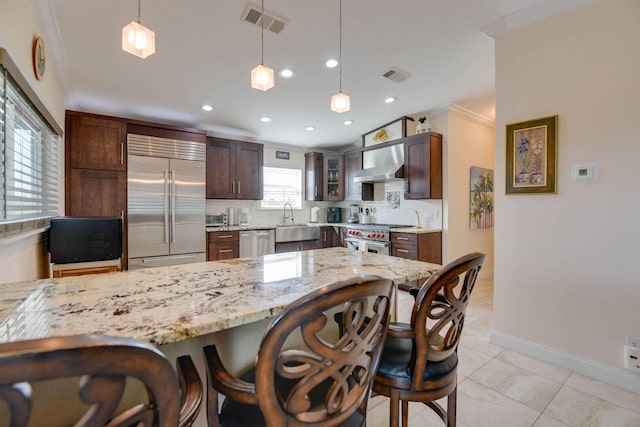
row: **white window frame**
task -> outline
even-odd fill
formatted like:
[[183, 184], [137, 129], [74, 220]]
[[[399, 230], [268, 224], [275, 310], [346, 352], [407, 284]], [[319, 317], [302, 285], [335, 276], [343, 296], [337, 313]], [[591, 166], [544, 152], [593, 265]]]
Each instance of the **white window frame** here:
[[300, 210], [303, 208], [304, 198], [304, 184], [303, 180], [304, 176], [304, 170], [299, 167], [283, 167], [280, 165], [263, 165], [263, 199], [259, 201], [258, 208], [262, 210], [282, 210], [284, 205], [288, 201], [283, 199], [269, 203], [267, 195], [268, 187], [267, 177], [269, 172], [267, 169], [296, 171], [299, 175], [299, 188], [297, 200], [289, 201], [292, 205], [294, 210]]

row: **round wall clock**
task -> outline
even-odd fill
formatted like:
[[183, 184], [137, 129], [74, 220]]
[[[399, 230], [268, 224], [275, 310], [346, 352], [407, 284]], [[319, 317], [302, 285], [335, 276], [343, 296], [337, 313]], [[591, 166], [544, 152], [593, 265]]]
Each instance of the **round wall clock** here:
[[44, 75], [46, 66], [46, 55], [44, 39], [40, 37], [35, 37], [33, 44], [32, 57], [35, 76], [38, 80], [42, 79]]

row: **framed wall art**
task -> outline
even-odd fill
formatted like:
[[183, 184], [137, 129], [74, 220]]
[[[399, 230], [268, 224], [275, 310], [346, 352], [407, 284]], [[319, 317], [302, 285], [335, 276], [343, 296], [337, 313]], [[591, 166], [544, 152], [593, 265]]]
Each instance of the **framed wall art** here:
[[493, 227], [494, 209], [494, 175], [493, 170], [475, 166], [471, 166], [470, 171], [470, 229], [480, 229]]
[[506, 130], [506, 194], [527, 194], [556, 193], [557, 167], [557, 116], [552, 116], [519, 123], [509, 124]]

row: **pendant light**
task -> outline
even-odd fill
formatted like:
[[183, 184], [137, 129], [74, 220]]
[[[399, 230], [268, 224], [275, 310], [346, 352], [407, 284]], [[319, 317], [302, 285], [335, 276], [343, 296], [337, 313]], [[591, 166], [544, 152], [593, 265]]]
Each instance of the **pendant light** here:
[[264, 0], [262, 0], [261, 21], [261, 64], [255, 67], [251, 72], [251, 86], [256, 89], [266, 91], [274, 87], [274, 71], [270, 68], [264, 66]]
[[338, 113], [342, 113], [346, 112], [350, 110], [350, 97], [342, 92], [342, 0], [340, 0], [339, 25], [340, 26], [339, 33], [339, 80], [340, 82], [339, 93], [331, 97], [331, 110]]
[[144, 59], [145, 58], [155, 53], [155, 33], [151, 30], [140, 24], [140, 0], [138, 0], [138, 20], [130, 23], [122, 29], [122, 49], [129, 53]]

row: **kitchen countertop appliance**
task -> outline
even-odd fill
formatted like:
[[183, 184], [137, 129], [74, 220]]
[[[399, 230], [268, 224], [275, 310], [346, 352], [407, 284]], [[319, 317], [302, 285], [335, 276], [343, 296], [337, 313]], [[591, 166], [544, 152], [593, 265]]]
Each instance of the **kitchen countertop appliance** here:
[[127, 180], [128, 208], [128, 261], [129, 269], [133, 269], [205, 261], [206, 242], [205, 223], [206, 212], [205, 173], [206, 144], [133, 134], [127, 134], [128, 150], [128, 176]]
[[350, 204], [349, 207], [349, 215], [347, 221], [347, 222], [351, 224], [355, 223], [359, 223], [359, 217], [360, 209], [359, 205], [355, 204]]
[[346, 248], [362, 252], [376, 253], [386, 255], [390, 255], [390, 229], [397, 228], [407, 227], [406, 225], [384, 224], [351, 224], [347, 226], [345, 240]]
[[338, 207], [328, 207], [327, 210], [327, 223], [341, 223], [342, 221], [342, 214], [341, 216], [342, 209]]
[[313, 223], [317, 223], [318, 221], [318, 213], [320, 209], [319, 207], [312, 207], [310, 211], [310, 222]]

